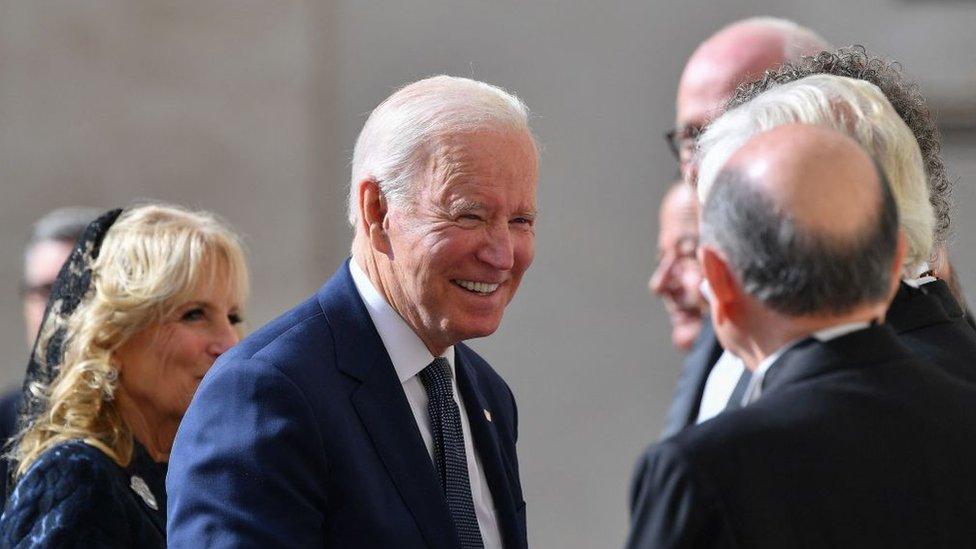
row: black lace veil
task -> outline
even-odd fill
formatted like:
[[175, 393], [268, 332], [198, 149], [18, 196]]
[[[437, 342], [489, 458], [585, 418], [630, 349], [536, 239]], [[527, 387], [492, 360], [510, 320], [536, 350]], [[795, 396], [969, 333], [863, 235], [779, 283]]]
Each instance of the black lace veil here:
[[[76, 243], [53, 285], [41, 326], [31, 354], [26, 372], [17, 420], [17, 432], [23, 432], [45, 408], [45, 400], [40, 389], [50, 384], [58, 375], [64, 358], [65, 344], [67, 340], [67, 321], [80, 303], [88, 297], [92, 278], [92, 263], [98, 256], [102, 242], [107, 232], [122, 212], [122, 209], [113, 209], [101, 215], [89, 224]], [[16, 470], [16, 464], [11, 463], [9, 469], [11, 473]], [[9, 481], [8, 491], [14, 484]]]

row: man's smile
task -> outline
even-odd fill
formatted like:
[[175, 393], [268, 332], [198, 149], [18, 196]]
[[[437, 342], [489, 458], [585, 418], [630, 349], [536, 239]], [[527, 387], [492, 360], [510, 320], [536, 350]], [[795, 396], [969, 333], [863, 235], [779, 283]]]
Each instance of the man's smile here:
[[500, 284], [496, 283], [491, 283], [463, 280], [457, 279], [453, 279], [452, 282], [457, 285], [471, 292], [483, 295], [488, 295], [496, 291]]

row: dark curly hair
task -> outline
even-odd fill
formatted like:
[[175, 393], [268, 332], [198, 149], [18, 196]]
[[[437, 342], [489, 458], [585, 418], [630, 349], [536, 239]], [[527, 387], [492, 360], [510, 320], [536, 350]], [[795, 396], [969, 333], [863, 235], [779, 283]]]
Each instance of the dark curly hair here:
[[778, 68], [769, 70], [758, 80], [740, 85], [734, 92], [727, 105], [727, 110], [739, 106], [771, 88], [815, 74], [827, 74], [867, 81], [880, 89], [915, 136], [920, 148], [929, 189], [929, 197], [936, 219], [934, 238], [936, 246], [945, 244], [949, 231], [951, 200], [951, 186], [941, 156], [941, 139], [939, 131], [921, 94], [916, 83], [907, 79], [903, 74], [899, 64], [880, 57], [869, 56], [864, 47], [857, 45], [802, 58], [784, 64]]

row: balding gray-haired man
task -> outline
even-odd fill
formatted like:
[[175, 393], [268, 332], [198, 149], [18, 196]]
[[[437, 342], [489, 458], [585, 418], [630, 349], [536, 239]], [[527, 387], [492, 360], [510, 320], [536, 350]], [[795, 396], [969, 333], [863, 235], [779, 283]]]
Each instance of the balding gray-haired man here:
[[[716, 173], [735, 149], [756, 133], [782, 125], [799, 122], [826, 126], [850, 135], [872, 155], [885, 172], [899, 208], [901, 228], [907, 239], [907, 253], [902, 268], [899, 290], [887, 311], [886, 319], [907, 347], [945, 371], [970, 383], [976, 382], [976, 334], [967, 323], [962, 308], [953, 297], [945, 281], [932, 276], [930, 262], [942, 234], [941, 221], [947, 221], [943, 207], [938, 206], [947, 196], [937, 193], [930, 167], [938, 153], [929, 142], [925, 150], [918, 129], [926, 126], [922, 119], [905, 121], [906, 95], [898, 94], [894, 103], [888, 100], [895, 93], [892, 82], [888, 82], [889, 92], [866, 80], [830, 74], [813, 74], [795, 80], [773, 83], [714, 122], [700, 139], [701, 154], [705, 157], [701, 165], [698, 190], [701, 198], [707, 194]], [[820, 57], [829, 58], [837, 54], [824, 52]], [[895, 104], [902, 104], [902, 113], [897, 112]], [[758, 83], [748, 89], [759, 89]]]
[[742, 358], [754, 375], [746, 394], [748, 405], [686, 430], [648, 450], [639, 465], [628, 548], [789, 547], [964, 547], [976, 537], [976, 507], [972, 488], [976, 483], [976, 416], [972, 412], [976, 386], [964, 384], [917, 358], [881, 320], [899, 282], [906, 246], [899, 229], [897, 206], [883, 172], [857, 142], [832, 128], [791, 123], [755, 134], [723, 163], [703, 205], [700, 260], [712, 291], [711, 318], [721, 344]]

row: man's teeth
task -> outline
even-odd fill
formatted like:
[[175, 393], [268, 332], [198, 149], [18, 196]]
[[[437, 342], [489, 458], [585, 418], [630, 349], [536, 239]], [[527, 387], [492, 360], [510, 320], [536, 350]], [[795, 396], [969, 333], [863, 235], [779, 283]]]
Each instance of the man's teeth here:
[[454, 280], [455, 283], [467, 290], [481, 294], [489, 294], [493, 292], [498, 288], [500, 284], [494, 284], [479, 282], [459, 280]]

